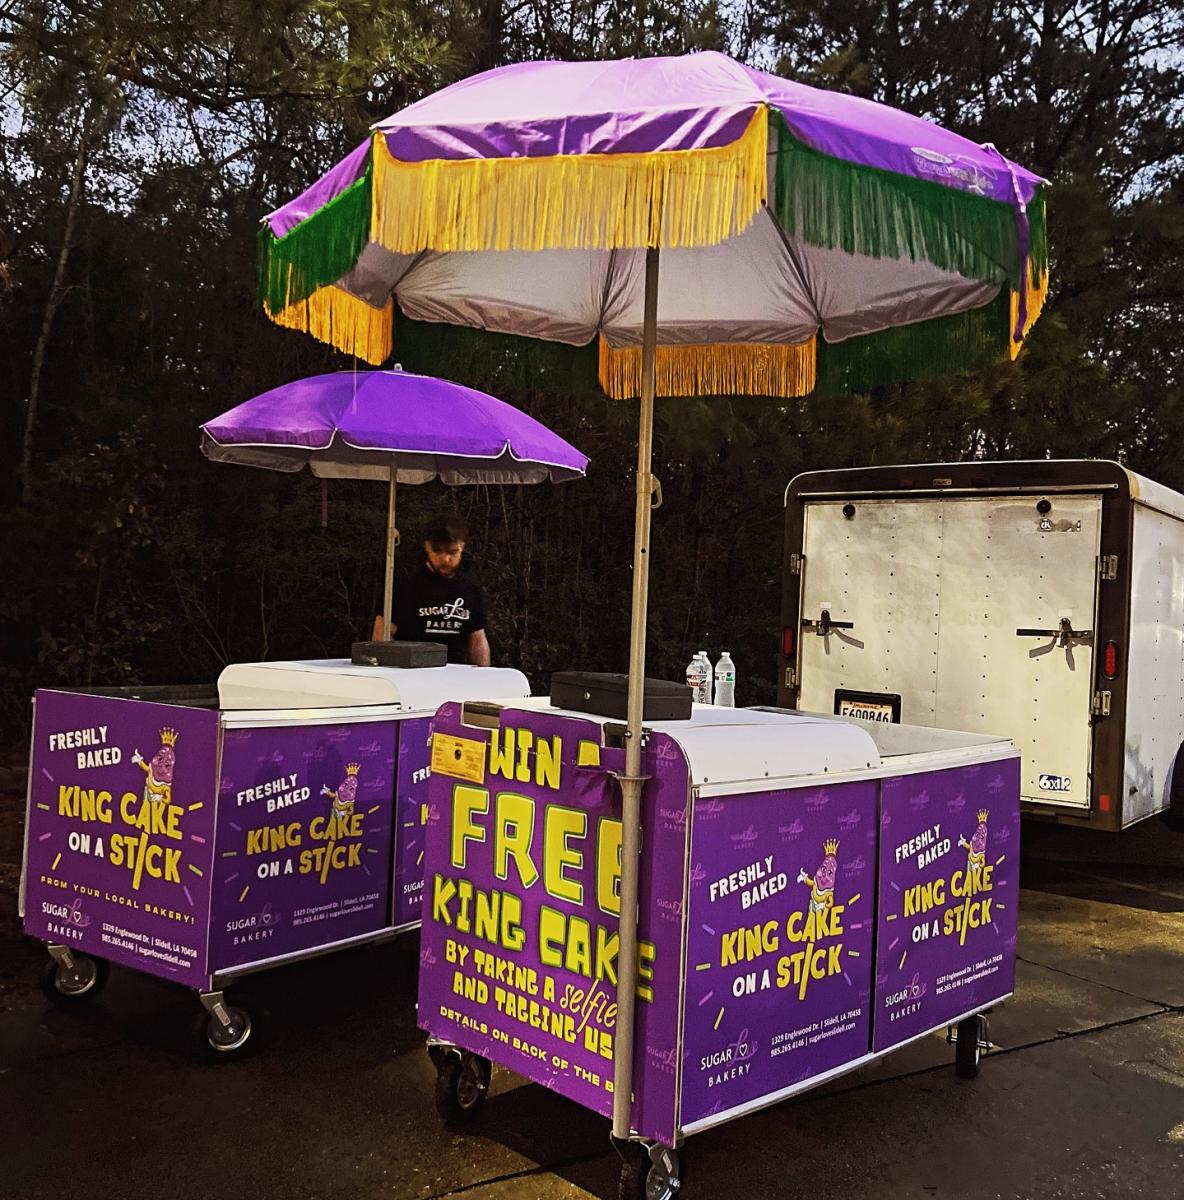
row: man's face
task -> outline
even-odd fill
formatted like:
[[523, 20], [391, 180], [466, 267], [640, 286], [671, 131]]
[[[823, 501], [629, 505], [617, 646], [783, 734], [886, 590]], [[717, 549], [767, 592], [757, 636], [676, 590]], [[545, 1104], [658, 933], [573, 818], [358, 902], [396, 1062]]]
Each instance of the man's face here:
[[424, 547], [428, 562], [432, 570], [441, 576], [450, 577], [456, 573], [460, 565], [465, 547], [465, 542], [460, 541], [443, 544], [439, 543], [425, 542]]

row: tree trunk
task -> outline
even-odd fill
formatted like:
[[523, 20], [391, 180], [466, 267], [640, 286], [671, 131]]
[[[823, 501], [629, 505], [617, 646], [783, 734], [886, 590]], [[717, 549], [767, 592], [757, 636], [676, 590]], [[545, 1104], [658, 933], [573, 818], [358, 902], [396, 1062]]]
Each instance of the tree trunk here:
[[47, 301], [34, 351], [25, 416], [22, 452], [19, 470], [22, 503], [30, 503], [33, 489], [32, 464], [33, 441], [44, 361], [56, 314], [65, 296], [64, 279], [73, 244], [78, 212], [81, 203], [91, 130], [96, 111], [93, 107], [81, 122], [77, 152], [72, 169], [64, 232], [53, 281]]

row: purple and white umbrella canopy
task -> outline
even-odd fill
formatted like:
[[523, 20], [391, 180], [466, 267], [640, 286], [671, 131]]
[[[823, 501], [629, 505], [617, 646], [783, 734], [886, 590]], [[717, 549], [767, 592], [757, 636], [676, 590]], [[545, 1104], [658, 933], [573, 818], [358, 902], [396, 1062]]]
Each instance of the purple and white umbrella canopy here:
[[261, 298], [270, 317], [379, 365], [392, 353], [392, 309], [419, 320], [445, 322], [581, 345], [600, 338], [601, 381], [611, 396], [640, 394], [646, 250], [662, 250], [662, 286], [655, 317], [657, 390], [659, 395], [803, 395], [816, 387], [856, 391], [925, 375], [957, 372], [1017, 352], [1043, 301], [1048, 273], [1044, 180], [994, 149], [889, 106], [779, 78], [708, 51], [680, 57], [594, 62], [529, 62], [502, 67], [447, 87], [374, 125], [371, 136], [312, 186], [269, 215], [261, 238]]
[[438, 478], [447, 484], [495, 484], [561, 482], [585, 475], [587, 457], [533, 418], [491, 395], [441, 379], [394, 370], [332, 373], [301, 379], [262, 393], [201, 426], [203, 452], [209, 459], [294, 473], [306, 465], [316, 477], [388, 480], [417, 485]]
[[389, 635], [393, 597], [396, 483], [421, 484], [437, 478], [448, 484], [518, 484], [567, 481], [585, 475], [588, 458], [532, 417], [488, 394], [437, 378], [389, 370], [333, 373], [301, 379], [260, 394], [201, 426], [201, 449], [208, 459], [288, 472], [309, 468], [316, 477], [376, 479], [389, 482], [386, 568], [383, 622], [384, 637]]

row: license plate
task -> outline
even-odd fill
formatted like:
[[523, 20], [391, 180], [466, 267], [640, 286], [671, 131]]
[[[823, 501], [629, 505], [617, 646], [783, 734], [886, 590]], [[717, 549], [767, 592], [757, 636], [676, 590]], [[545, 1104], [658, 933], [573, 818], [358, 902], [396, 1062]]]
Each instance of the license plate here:
[[837, 689], [835, 693], [835, 703], [834, 710], [837, 715], [884, 723], [901, 723], [901, 695], [894, 694], [859, 692]]

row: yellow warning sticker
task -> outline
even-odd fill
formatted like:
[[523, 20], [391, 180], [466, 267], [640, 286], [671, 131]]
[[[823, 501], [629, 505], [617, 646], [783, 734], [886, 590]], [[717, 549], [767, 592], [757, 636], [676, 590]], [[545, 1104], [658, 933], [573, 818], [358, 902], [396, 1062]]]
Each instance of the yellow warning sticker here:
[[439, 733], [434, 733], [432, 740], [431, 768], [432, 774], [440, 774], [477, 783], [483, 783], [485, 776], [485, 742]]

